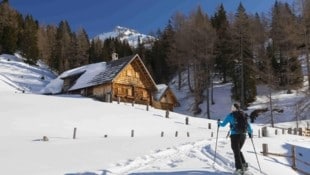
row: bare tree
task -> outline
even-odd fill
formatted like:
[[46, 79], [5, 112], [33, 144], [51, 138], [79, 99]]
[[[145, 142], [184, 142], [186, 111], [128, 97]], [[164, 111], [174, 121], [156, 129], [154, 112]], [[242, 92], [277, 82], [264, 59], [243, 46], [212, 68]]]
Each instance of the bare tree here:
[[182, 72], [185, 68], [186, 59], [185, 58], [186, 43], [186, 42], [183, 36], [182, 36], [184, 32], [183, 29], [186, 18], [182, 13], [178, 12], [174, 14], [174, 16], [172, 18], [172, 26], [174, 31], [175, 31], [173, 40], [172, 44], [171, 49], [169, 52], [169, 54], [168, 58], [169, 64], [174, 65], [176, 68], [178, 80], [178, 87], [179, 91], [181, 89], [182, 77]]
[[301, 18], [299, 30], [301, 34], [300, 37], [300, 41], [304, 42], [303, 43], [303, 48], [306, 59], [307, 74], [308, 82], [308, 90], [310, 93], [310, 60], [309, 56], [310, 52], [309, 53], [310, 45], [310, 1], [306, 0], [296, 0], [298, 8], [299, 8], [298, 11], [301, 12]]
[[[204, 91], [207, 89], [208, 106], [207, 107], [209, 110], [209, 91], [211, 71], [213, 66], [213, 51], [215, 36], [215, 32], [211, 25], [210, 21], [206, 15], [205, 15], [200, 6], [193, 11], [187, 18], [180, 14], [176, 14], [173, 19], [173, 24], [175, 31], [175, 35], [174, 44], [171, 51], [169, 56], [175, 58], [174, 60], [178, 67], [179, 75], [179, 84], [181, 81], [181, 71], [187, 70], [187, 77], [189, 89], [193, 93], [194, 97], [193, 111], [194, 115], [200, 114], [202, 110], [199, 106], [203, 102], [204, 98]], [[210, 115], [208, 111], [207, 117], [210, 118]], [[180, 89], [180, 83], [179, 86]]]
[[306, 93], [305, 97], [301, 99], [301, 100], [296, 103], [295, 108], [295, 114], [296, 128], [299, 128], [299, 124], [300, 120], [306, 120], [310, 118], [309, 116], [310, 110], [310, 94], [308, 93]]
[[39, 57], [43, 60], [51, 67], [53, 67], [52, 58], [53, 53], [55, 50], [56, 41], [56, 37], [57, 27], [52, 25], [49, 25], [45, 26], [43, 25], [39, 27], [38, 34], [38, 43], [39, 53]]
[[287, 93], [291, 93], [291, 89], [298, 87], [302, 84], [302, 79], [301, 66], [298, 59], [297, 47], [298, 43], [297, 21], [296, 17], [288, 4], [285, 4], [277, 1], [274, 6], [272, 10], [272, 14], [271, 29], [270, 35], [272, 39], [272, 43], [274, 58], [275, 59], [274, 64], [275, 72], [279, 78], [279, 85], [283, 87], [287, 90]]
[[189, 46], [189, 56], [192, 56], [191, 62], [193, 70], [194, 94], [195, 100], [194, 109], [194, 113], [198, 114], [202, 111], [199, 106], [203, 101], [203, 96], [204, 90], [206, 90], [207, 98], [207, 117], [210, 118], [210, 109], [209, 111], [210, 101], [209, 90], [211, 83], [210, 84], [212, 70], [214, 61], [213, 60], [213, 51], [215, 39], [215, 32], [208, 17], [202, 11], [200, 7], [198, 7], [197, 10], [192, 13], [189, 18], [190, 30], [189, 37], [190, 35]]

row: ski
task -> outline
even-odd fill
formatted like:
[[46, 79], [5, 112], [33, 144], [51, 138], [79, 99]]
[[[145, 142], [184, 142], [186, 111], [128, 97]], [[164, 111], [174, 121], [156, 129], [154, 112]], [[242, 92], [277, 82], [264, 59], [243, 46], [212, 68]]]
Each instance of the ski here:
[[244, 171], [242, 175], [254, 175], [252, 172], [248, 171]]
[[242, 172], [234, 172], [231, 174], [236, 175], [254, 175], [252, 172], [248, 171], [244, 171]]

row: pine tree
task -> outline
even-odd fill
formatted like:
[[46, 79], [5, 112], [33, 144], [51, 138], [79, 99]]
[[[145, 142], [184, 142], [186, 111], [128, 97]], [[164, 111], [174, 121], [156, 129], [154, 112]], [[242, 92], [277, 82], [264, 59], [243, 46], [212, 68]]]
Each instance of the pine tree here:
[[231, 44], [232, 46], [231, 39], [230, 28], [229, 23], [227, 19], [226, 12], [224, 8], [223, 4], [221, 4], [218, 10], [212, 18], [211, 16], [211, 21], [213, 26], [216, 30], [217, 35], [217, 39], [215, 45], [215, 59], [216, 69], [222, 74], [223, 82], [224, 83], [228, 82], [227, 81], [227, 77], [232, 71], [232, 55]]
[[54, 68], [60, 72], [62, 72], [71, 68], [73, 68], [73, 64], [72, 59], [73, 61], [74, 51], [72, 46], [73, 44], [72, 33], [69, 25], [67, 21], [61, 21], [57, 30], [56, 37], [56, 41], [55, 52], [52, 59], [53, 59], [52, 63], [53, 67]]
[[297, 58], [297, 51], [296, 53], [297, 45], [297, 39], [298, 41], [297, 32], [297, 27], [296, 29], [297, 23], [296, 18], [288, 4], [286, 4], [276, 1], [276, 2], [272, 10], [272, 14], [271, 33], [270, 33], [272, 40], [274, 69], [276, 74], [279, 79], [279, 85], [286, 89], [289, 94], [292, 88], [295, 88], [300, 86], [302, 82], [301, 66]]
[[125, 41], [121, 41], [120, 44], [120, 49], [117, 53], [121, 54], [118, 56], [123, 57], [128, 56], [133, 54], [133, 50], [131, 46], [129, 44], [127, 40], [123, 40]]
[[152, 49], [151, 56], [151, 64], [154, 76], [155, 76], [155, 81], [158, 83], [168, 83], [170, 79], [171, 71], [173, 71], [169, 68], [168, 61], [169, 63], [168, 55], [171, 45], [173, 34], [172, 28], [171, 24], [168, 24], [165, 28], [160, 34], [159, 40], [156, 41]]
[[2, 1], [0, 4], [0, 53], [5, 53], [12, 54], [16, 51], [17, 47], [18, 35], [21, 27], [20, 22], [22, 17], [21, 16], [18, 12], [12, 9], [9, 4], [8, 1]]
[[121, 41], [117, 38], [109, 38], [105, 40], [104, 41], [102, 50], [102, 54], [104, 59], [103, 61], [111, 61], [112, 57], [111, 57], [113, 52], [119, 53], [117, 54], [119, 55], [117, 56], [122, 57], [134, 54], [133, 53], [132, 50], [127, 41]]
[[237, 100], [241, 102], [241, 107], [244, 109], [248, 103], [253, 102], [256, 96], [256, 88], [255, 75], [253, 75], [253, 71], [251, 69], [253, 66], [253, 56], [252, 51], [250, 47], [251, 46], [250, 42], [249, 23], [248, 15], [246, 13], [245, 9], [241, 3], [240, 3], [235, 16], [235, 20], [233, 24], [233, 44], [234, 46], [233, 50], [235, 61], [234, 67], [235, 69], [233, 73], [232, 72], [233, 78], [233, 82], [232, 95], [233, 99]]
[[38, 43], [38, 36], [37, 38], [38, 30], [38, 25], [37, 21], [34, 20], [32, 16], [28, 15], [25, 18], [23, 27], [19, 39], [19, 48], [21, 52], [21, 54], [25, 57], [27, 62], [31, 64], [36, 64], [37, 61], [39, 56], [39, 51], [37, 41]]
[[88, 36], [85, 30], [81, 28], [81, 29], [78, 30], [76, 34], [75, 45], [75, 56], [74, 56], [76, 60], [74, 63], [74, 67], [77, 67], [88, 64], [89, 62], [89, 51], [90, 45]]
[[103, 42], [99, 39], [93, 39], [90, 44], [89, 55], [89, 63], [96, 63], [104, 60], [103, 53], [102, 54], [103, 50]]

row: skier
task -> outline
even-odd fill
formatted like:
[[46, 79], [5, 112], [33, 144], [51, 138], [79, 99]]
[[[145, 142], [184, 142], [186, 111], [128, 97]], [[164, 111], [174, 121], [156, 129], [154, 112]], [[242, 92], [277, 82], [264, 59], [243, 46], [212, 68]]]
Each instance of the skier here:
[[230, 129], [231, 147], [234, 154], [235, 164], [236, 171], [235, 172], [236, 175], [240, 175], [244, 173], [247, 170], [248, 166], [247, 162], [246, 162], [242, 152], [241, 151], [241, 150], [246, 138], [246, 133], [247, 131], [249, 137], [252, 138], [252, 133], [253, 133], [251, 125], [248, 122], [246, 116], [243, 111], [241, 111], [239, 104], [236, 103], [232, 105], [231, 110], [231, 111], [221, 123], [220, 119], [218, 122], [218, 126], [224, 127], [225, 126], [229, 123], [230, 125]]

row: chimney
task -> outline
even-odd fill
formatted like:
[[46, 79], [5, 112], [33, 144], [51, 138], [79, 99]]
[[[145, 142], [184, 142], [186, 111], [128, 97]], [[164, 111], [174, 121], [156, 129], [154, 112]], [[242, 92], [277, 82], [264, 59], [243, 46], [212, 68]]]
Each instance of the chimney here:
[[114, 52], [112, 54], [112, 61], [117, 60], [118, 60], [118, 54]]

